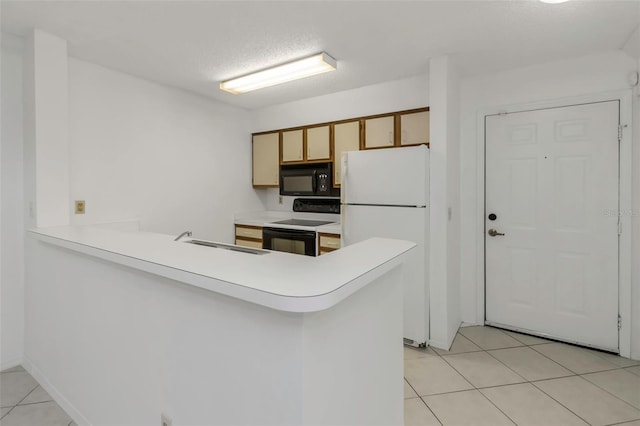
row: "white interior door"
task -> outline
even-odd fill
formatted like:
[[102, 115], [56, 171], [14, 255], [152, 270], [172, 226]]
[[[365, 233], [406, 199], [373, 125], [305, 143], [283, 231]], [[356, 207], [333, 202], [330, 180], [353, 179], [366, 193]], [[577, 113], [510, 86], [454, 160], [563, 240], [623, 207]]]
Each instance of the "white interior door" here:
[[[619, 101], [604, 102], [486, 116], [486, 198], [485, 202], [486, 322], [604, 349], [618, 351], [618, 262], [619, 146], [618, 137]], [[492, 229], [500, 234], [491, 237]]]

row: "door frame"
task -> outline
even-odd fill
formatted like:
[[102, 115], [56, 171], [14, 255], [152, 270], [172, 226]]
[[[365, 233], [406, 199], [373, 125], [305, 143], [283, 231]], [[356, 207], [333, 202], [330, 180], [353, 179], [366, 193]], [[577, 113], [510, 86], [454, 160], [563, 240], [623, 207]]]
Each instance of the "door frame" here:
[[[632, 89], [611, 91], [586, 95], [484, 108], [479, 110], [476, 117], [477, 177], [476, 245], [476, 284], [476, 323], [484, 326], [485, 320], [485, 177], [485, 147], [486, 141], [485, 116], [503, 113], [511, 113], [608, 101], [620, 101], [619, 119], [623, 129], [619, 149], [619, 212], [632, 212], [632, 169], [633, 165], [632, 144], [633, 139], [632, 130]], [[632, 264], [631, 259], [632, 251], [632, 228], [631, 215], [620, 214], [622, 232], [619, 238], [619, 257], [618, 270], [619, 288], [618, 311], [622, 321], [618, 336], [620, 355], [626, 357], [631, 356], [631, 319], [632, 303], [631, 294]]]

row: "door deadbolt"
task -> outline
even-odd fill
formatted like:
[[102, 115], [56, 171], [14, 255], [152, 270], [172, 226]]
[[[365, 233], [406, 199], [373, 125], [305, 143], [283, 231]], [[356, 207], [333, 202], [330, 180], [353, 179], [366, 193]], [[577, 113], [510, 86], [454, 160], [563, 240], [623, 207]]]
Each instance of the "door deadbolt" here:
[[493, 213], [492, 213], [488, 215], [488, 219], [492, 221], [495, 221], [497, 219], [497, 215]]
[[493, 237], [498, 236], [502, 236], [506, 235], [504, 233], [500, 233], [494, 229], [489, 229], [488, 234]]

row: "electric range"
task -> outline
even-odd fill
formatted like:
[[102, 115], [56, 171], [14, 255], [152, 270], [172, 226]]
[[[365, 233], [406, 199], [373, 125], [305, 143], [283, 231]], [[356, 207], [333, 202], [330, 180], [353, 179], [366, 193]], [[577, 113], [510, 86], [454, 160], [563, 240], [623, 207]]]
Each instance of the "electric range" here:
[[328, 213], [335, 216], [335, 220], [325, 220], [296, 218], [276, 221], [266, 224], [263, 228], [263, 248], [267, 249], [311, 256], [318, 255], [317, 233], [318, 227], [339, 221], [340, 203], [340, 199], [305, 199], [299, 198], [294, 200], [293, 207], [293, 211], [299, 213]]

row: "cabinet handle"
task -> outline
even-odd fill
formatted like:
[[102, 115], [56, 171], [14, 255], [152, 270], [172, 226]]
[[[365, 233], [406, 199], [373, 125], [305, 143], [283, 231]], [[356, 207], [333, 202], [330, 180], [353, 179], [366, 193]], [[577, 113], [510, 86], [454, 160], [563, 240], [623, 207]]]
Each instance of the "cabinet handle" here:
[[407, 141], [407, 132], [408, 131], [404, 130], [402, 132], [402, 141], [404, 145]]
[[393, 145], [393, 132], [391, 131], [389, 131], [388, 134], [389, 137], [388, 138], [389, 145]]

